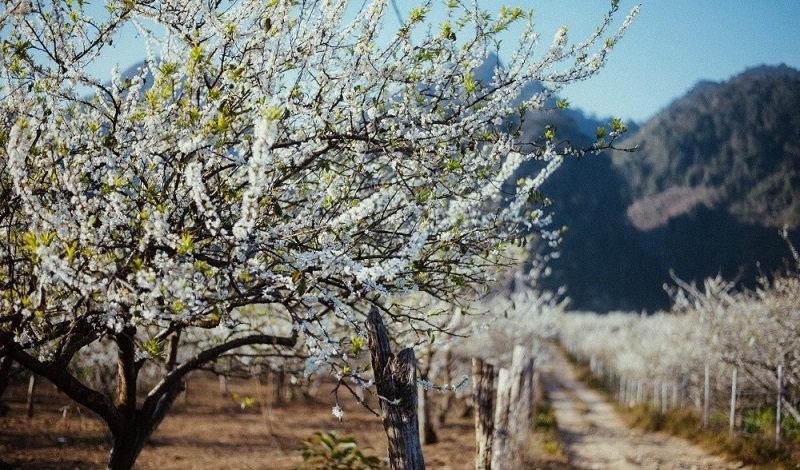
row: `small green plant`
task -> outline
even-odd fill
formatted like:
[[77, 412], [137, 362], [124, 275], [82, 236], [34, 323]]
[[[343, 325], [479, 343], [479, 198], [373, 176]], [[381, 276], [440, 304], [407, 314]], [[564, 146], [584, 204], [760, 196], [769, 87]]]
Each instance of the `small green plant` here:
[[558, 430], [555, 416], [549, 403], [541, 403], [536, 405], [533, 427], [535, 431], [541, 431]]
[[328, 432], [315, 432], [312, 437], [301, 442], [303, 446], [302, 452], [303, 460], [307, 467], [303, 468], [321, 468], [333, 470], [343, 470], [382, 469], [386, 468], [385, 462], [377, 456], [367, 456], [360, 450], [354, 437], [350, 436], [339, 437], [335, 431]]
[[[768, 435], [774, 432], [776, 415], [773, 407], [750, 410], [744, 414], [743, 423], [743, 428], [746, 433]], [[784, 438], [790, 441], [796, 441], [800, 440], [800, 424], [791, 415], [783, 417], [781, 425], [782, 434]]]
[[749, 434], [755, 434], [759, 433], [766, 434], [774, 430], [775, 422], [775, 411], [771, 408], [761, 408], [763, 409], [750, 410], [745, 413], [743, 419], [743, 430]]

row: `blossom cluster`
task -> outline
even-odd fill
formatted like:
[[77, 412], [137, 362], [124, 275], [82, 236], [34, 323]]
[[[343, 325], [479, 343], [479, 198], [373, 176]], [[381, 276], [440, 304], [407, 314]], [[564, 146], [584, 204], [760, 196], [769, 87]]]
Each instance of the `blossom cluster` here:
[[[800, 292], [800, 279], [795, 272], [764, 280], [756, 291], [737, 290], [733, 284], [718, 277], [705, 280], [700, 287], [676, 279], [677, 286], [673, 288], [674, 304], [672, 311], [646, 315], [620, 312], [602, 315], [583, 313], [565, 314], [559, 327], [559, 337], [568, 349], [581, 357], [601, 362], [616, 375], [632, 381], [677, 381], [685, 387], [702, 390], [706, 366], [714, 376], [722, 374], [724, 387], [729, 388], [731, 369], [736, 368], [739, 374], [773, 398], [777, 392], [779, 367], [784, 377], [786, 397], [793, 397], [800, 377], [800, 349], [796, 340], [800, 327], [800, 312], [796, 300]], [[797, 400], [783, 403], [797, 417]]]
[[[0, 340], [37, 350], [42, 358], [127, 331], [136, 331], [139, 358], [158, 350], [167, 332], [187, 331], [182, 340], [201, 350], [244, 334], [275, 332], [278, 319], [305, 339], [303, 355], [308, 370], [345, 358], [348, 338], [363, 334], [362, 313], [367, 303], [387, 304], [390, 316], [411, 321], [398, 300], [419, 291], [449, 302], [464, 294], [463, 286], [490, 282], [497, 269], [513, 263], [503, 246], [531, 232], [553, 242], [558, 236], [546, 229], [548, 219], [528, 199], [565, 157], [547, 137], [524, 145], [498, 126], [524, 110], [538, 110], [565, 84], [594, 74], [629, 22], [610, 34], [607, 17], [594, 37], [572, 46], [562, 31], [544, 55], [536, 55], [530, 15], [506, 10], [496, 19], [479, 10], [448, 3], [446, 35], [427, 28], [421, 18], [411, 18], [386, 46], [381, 38], [387, 1], [373, 1], [353, 15], [346, 2], [242, 0], [214, 8], [206, 2], [154, 2], [108, 1], [105, 17], [90, 17], [82, 2], [59, 2], [14, 10], [0, 18], [0, 29], [6, 32], [0, 64], [2, 131], [0, 155], [0, 190], [7, 207], [0, 216]], [[90, 74], [88, 68], [119, 35], [127, 23], [136, 26], [148, 55], [132, 77], [113, 70], [110, 80]], [[497, 68], [487, 84], [476, 79], [472, 72], [487, 59], [499, 31], [527, 18], [526, 32], [508, 68]], [[520, 165], [533, 159], [546, 162], [541, 172], [510, 183]], [[519, 102], [525, 85], [536, 79], [547, 87]]]

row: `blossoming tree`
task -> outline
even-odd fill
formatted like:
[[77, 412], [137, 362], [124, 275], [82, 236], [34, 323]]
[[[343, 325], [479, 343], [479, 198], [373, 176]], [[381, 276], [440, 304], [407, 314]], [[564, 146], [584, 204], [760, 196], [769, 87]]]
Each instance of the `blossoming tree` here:
[[[381, 27], [388, 1], [372, 0], [359, 8], [335, 1], [235, 0], [109, 0], [100, 14], [80, 2], [9, 1], [1, 15], [0, 113], [0, 354], [43, 376], [107, 423], [113, 439], [109, 467], [130, 468], [146, 440], [167, 412], [188, 372], [225, 354], [244, 350], [303, 355], [309, 372], [323, 363], [357, 379], [361, 373], [346, 363], [364, 344], [364, 313], [373, 305], [389, 320], [421, 331], [437, 327], [424, 313], [402, 307], [402, 296], [418, 291], [449, 302], [466, 287], [486, 283], [496, 268], [511, 262], [502, 246], [528, 232], [550, 236], [537, 196], [538, 187], [566, 155], [608, 147], [621, 129], [615, 128], [588, 150], [559, 145], [551, 130], [536, 142], [515, 142], [512, 117], [541, 108], [564, 85], [594, 75], [631, 20], [609, 33], [612, 15], [603, 18], [596, 34], [581, 43], [570, 43], [563, 27], [541, 52], [529, 13], [505, 7], [493, 14], [456, 0], [414, 8], [397, 32]], [[134, 76], [94, 76], [88, 71], [113, 42], [136, 40], [124, 34], [126, 24], [136, 27], [146, 58]], [[89, 351], [104, 351], [117, 365], [115, 392], [108, 395], [80, 380], [71, 364]], [[473, 72], [496, 47], [498, 34], [517, 22], [527, 24], [507, 68], [496, 68], [490, 81], [479, 81]], [[160, 364], [160, 380], [144, 396], [136, 396], [139, 373], [151, 364]], [[541, 173], [509, 182], [517, 166], [531, 158], [542, 161]], [[546, 84], [544, 91], [520, 98], [520, 90], [534, 79]], [[437, 27], [426, 22], [431, 7], [440, 8], [444, 19]]]

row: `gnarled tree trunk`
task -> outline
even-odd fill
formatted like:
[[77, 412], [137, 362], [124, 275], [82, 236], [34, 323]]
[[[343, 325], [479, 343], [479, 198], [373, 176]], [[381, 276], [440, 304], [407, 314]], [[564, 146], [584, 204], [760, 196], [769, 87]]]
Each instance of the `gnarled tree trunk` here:
[[118, 364], [117, 389], [114, 398], [89, 388], [71, 375], [67, 365], [84, 340], [87, 345], [91, 338], [85, 339], [79, 330], [65, 341], [61, 356], [49, 362], [43, 362], [18, 347], [9, 336], [0, 332], [0, 343], [12, 359], [31, 372], [45, 377], [76, 402], [97, 414], [106, 422], [112, 435], [112, 449], [109, 456], [108, 468], [116, 470], [131, 468], [148, 439], [165, 417], [181, 390], [186, 374], [230, 351], [246, 345], [269, 345], [275, 347], [293, 347], [298, 336], [283, 337], [259, 334], [239, 337], [203, 350], [182, 364], [176, 364], [179, 338], [176, 332], [170, 333], [166, 367], [168, 371], [159, 383], [149, 391], [141, 403], [137, 400], [136, 387], [139, 369], [143, 363], [141, 359], [137, 359], [135, 343], [135, 328], [127, 327], [113, 337], [118, 349], [117, 358]]
[[366, 323], [373, 371], [382, 414], [384, 427], [388, 438], [390, 468], [400, 470], [416, 470], [425, 468], [419, 435], [417, 408], [416, 362], [413, 348], [406, 348], [396, 355], [392, 354], [387, 330], [377, 309], [373, 307], [368, 316]]

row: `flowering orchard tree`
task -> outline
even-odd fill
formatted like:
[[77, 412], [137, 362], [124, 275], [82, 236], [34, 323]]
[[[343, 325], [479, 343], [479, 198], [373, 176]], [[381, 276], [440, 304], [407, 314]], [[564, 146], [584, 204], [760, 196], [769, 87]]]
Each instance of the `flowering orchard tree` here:
[[[413, 9], [397, 32], [381, 27], [388, 1], [369, 1], [359, 8], [335, 1], [237, 0], [109, 0], [101, 14], [91, 16], [84, 2], [8, 1], [2, 15], [0, 166], [0, 354], [41, 375], [107, 422], [113, 439], [109, 467], [130, 468], [146, 440], [165, 415], [188, 372], [223, 355], [243, 350], [302, 355], [309, 372], [320, 365], [342, 363], [364, 345], [364, 313], [373, 304], [388, 318], [422, 331], [436, 326], [422, 312], [402, 308], [403, 296], [420, 291], [449, 302], [467, 287], [488, 282], [497, 268], [512, 262], [502, 246], [528, 232], [551, 238], [536, 190], [566, 155], [607, 148], [622, 129], [617, 125], [591, 148], [581, 150], [559, 143], [551, 130], [535, 142], [516, 142], [508, 123], [525, 111], [539, 110], [562, 86], [594, 75], [630, 22], [631, 14], [617, 31], [610, 31], [616, 1], [594, 35], [581, 43], [570, 43], [563, 27], [549, 46], [538, 50], [530, 13], [505, 7], [493, 14], [457, 0], [442, 3], [443, 21], [435, 26], [425, 22], [432, 2]], [[126, 24], [135, 26], [147, 58], [134, 76], [95, 76], [88, 72], [113, 42], [137, 40], [124, 34]], [[107, 395], [80, 380], [70, 365], [87, 351], [106, 351], [106, 360], [117, 362], [115, 392]], [[496, 68], [489, 81], [479, 81], [473, 72], [497, 46], [498, 35], [514, 23], [527, 23], [507, 68]], [[160, 382], [139, 398], [136, 385], [143, 366], [163, 363]], [[513, 182], [507, 181], [521, 163], [533, 159], [543, 161], [541, 173]], [[535, 79], [546, 85], [545, 91], [520, 99], [521, 89]], [[342, 364], [340, 374], [359, 374]]]
[[[780, 367], [783, 380], [781, 400], [782, 406], [795, 420], [800, 420], [798, 393], [800, 386], [800, 345], [797, 340], [800, 329], [800, 310], [796, 304], [800, 292], [800, 278], [796, 270], [762, 279], [757, 291], [735, 290], [735, 285], [719, 277], [706, 279], [701, 287], [675, 279], [676, 287], [672, 288], [674, 299], [672, 310], [647, 316], [633, 313], [592, 314], [580, 313], [562, 315], [559, 330], [560, 340], [572, 351], [585, 358], [593, 357], [601, 361], [621, 377], [635, 381], [678, 381], [695, 390], [695, 395], [701, 398], [704, 386], [704, 366], [717, 373], [730, 371], [732, 365], [754, 387], [761, 390], [768, 399], [759, 406], [770, 406], [779, 392], [778, 377]], [[800, 258], [790, 244], [796, 263]]]

